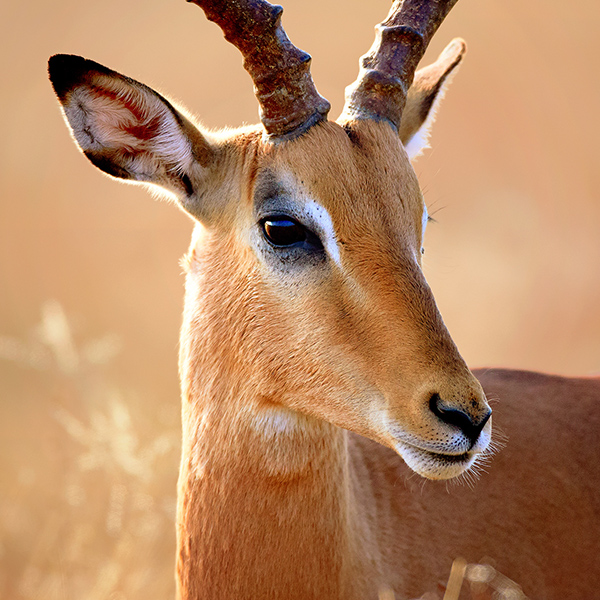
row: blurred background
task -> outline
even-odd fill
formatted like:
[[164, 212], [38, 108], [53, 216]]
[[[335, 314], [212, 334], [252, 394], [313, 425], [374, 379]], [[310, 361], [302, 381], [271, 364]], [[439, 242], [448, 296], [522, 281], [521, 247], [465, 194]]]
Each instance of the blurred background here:
[[[196, 6], [166, 0], [35, 1], [0, 4], [1, 52], [0, 241], [0, 595], [3, 599], [148, 600], [173, 597], [174, 508], [179, 446], [177, 351], [183, 280], [178, 262], [189, 242], [192, 222], [173, 206], [153, 200], [144, 190], [115, 183], [92, 167], [71, 142], [46, 76], [46, 58], [57, 52], [81, 54], [146, 83], [188, 106], [210, 128], [257, 122], [257, 106], [240, 57]], [[439, 112], [429, 150], [415, 164], [434, 223], [427, 229], [425, 271], [451, 333], [470, 366], [505, 366], [575, 375], [600, 373], [600, 168], [597, 150], [600, 128], [596, 112], [600, 98], [600, 5], [588, 1], [528, 0], [461, 0], [438, 32], [426, 57], [431, 61], [453, 36], [465, 37], [470, 51]], [[332, 102], [334, 118], [342, 109], [344, 87], [356, 79], [358, 59], [373, 43], [373, 26], [386, 16], [390, 0], [285, 0], [284, 26], [293, 42], [313, 55], [312, 73], [320, 92]]]

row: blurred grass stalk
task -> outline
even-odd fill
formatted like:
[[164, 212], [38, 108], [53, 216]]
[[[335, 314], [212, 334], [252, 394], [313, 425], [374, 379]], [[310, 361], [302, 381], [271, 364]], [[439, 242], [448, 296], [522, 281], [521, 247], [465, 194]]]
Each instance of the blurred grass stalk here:
[[7, 418], [0, 423], [2, 437], [12, 442], [12, 454], [1, 474], [0, 517], [0, 597], [7, 600], [129, 600], [142, 597], [151, 600], [173, 596], [175, 491], [179, 450], [179, 429], [162, 427], [159, 402], [149, 403], [111, 381], [108, 367], [121, 348], [119, 337], [112, 334], [81, 343], [61, 303], [51, 299], [43, 305], [41, 321], [27, 340], [0, 336], [0, 359], [29, 372], [35, 398], [6, 398], [3, 407], [16, 408], [20, 423], [28, 423], [22, 431], [15, 431]]

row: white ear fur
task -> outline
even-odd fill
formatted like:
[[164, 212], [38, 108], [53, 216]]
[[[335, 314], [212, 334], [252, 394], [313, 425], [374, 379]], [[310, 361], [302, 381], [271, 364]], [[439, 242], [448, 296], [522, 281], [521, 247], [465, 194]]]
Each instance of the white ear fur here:
[[215, 157], [216, 149], [191, 122], [167, 100], [150, 88], [88, 59], [72, 55], [54, 55], [49, 62], [49, 75], [77, 144], [93, 164], [110, 175], [129, 180], [155, 184], [177, 195], [185, 209], [194, 214], [195, 186], [202, 183]]
[[89, 157], [106, 157], [115, 162], [115, 170], [112, 174], [147, 182], [166, 182], [171, 174], [177, 176], [190, 172], [193, 158], [191, 141], [187, 138], [170, 107], [148, 89], [128, 81], [97, 73], [92, 79], [92, 85], [80, 86], [74, 88], [64, 109], [76, 140], [84, 153]]
[[438, 108], [453, 77], [466, 51], [466, 43], [461, 39], [456, 37], [445, 49], [434, 63], [416, 72], [414, 80], [409, 90], [399, 130], [399, 134], [409, 156], [411, 160], [419, 156], [428, 145], [430, 129], [435, 119]]
[[437, 92], [434, 100], [428, 113], [426, 118], [421, 125], [404, 144], [408, 155], [411, 161], [420, 156], [424, 150], [430, 147], [429, 140], [431, 132], [431, 128], [436, 118], [438, 109], [443, 99], [453, 77], [451, 73], [444, 81]]

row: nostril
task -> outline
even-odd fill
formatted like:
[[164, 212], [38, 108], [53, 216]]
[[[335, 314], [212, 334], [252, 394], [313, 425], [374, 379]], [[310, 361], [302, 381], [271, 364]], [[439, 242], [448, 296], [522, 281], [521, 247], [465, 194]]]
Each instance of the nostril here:
[[460, 409], [447, 406], [443, 402], [438, 393], [433, 393], [429, 402], [429, 408], [434, 415], [443, 422], [449, 425], [459, 428], [470, 441], [473, 447], [482, 430], [493, 412], [489, 409], [483, 418], [475, 420], [467, 413]]
[[488, 408], [488, 410], [484, 417], [481, 419], [477, 425], [478, 430], [478, 434], [482, 431], [488, 421], [492, 415], [492, 410]]
[[455, 426], [466, 432], [472, 429], [473, 425], [470, 416], [462, 410], [446, 406], [442, 401], [438, 393], [434, 393], [431, 398], [429, 404], [431, 412], [444, 423]]

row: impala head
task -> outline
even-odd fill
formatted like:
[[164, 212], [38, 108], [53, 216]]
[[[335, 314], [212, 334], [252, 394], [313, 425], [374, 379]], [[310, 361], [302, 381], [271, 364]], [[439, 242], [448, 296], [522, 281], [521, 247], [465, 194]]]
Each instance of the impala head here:
[[[112, 176], [158, 185], [172, 193], [197, 223], [186, 265], [188, 282], [183, 350], [184, 392], [195, 386], [214, 394], [222, 386], [255, 390], [247, 399], [249, 411], [315, 417], [371, 438], [396, 450], [415, 471], [428, 478], [450, 478], [463, 472], [488, 445], [491, 430], [490, 411], [481, 387], [468, 369], [447, 332], [420, 267], [427, 210], [409, 159], [421, 150], [439, 98], [465, 52], [464, 42], [455, 39], [433, 65], [414, 73], [430, 39], [455, 0], [395, 2], [369, 54], [363, 57], [358, 81], [348, 89], [346, 108], [337, 122], [327, 121], [328, 103], [318, 95], [308, 71], [310, 57], [292, 46], [280, 26], [281, 9], [259, 0], [245, 2], [194, 0], [224, 31], [225, 37], [242, 51], [260, 103], [262, 126], [219, 135], [208, 134], [152, 89], [83, 58], [58, 54], [50, 60], [50, 77], [79, 147], [95, 165]], [[192, 378], [186, 370], [198, 364], [203, 374]]]

